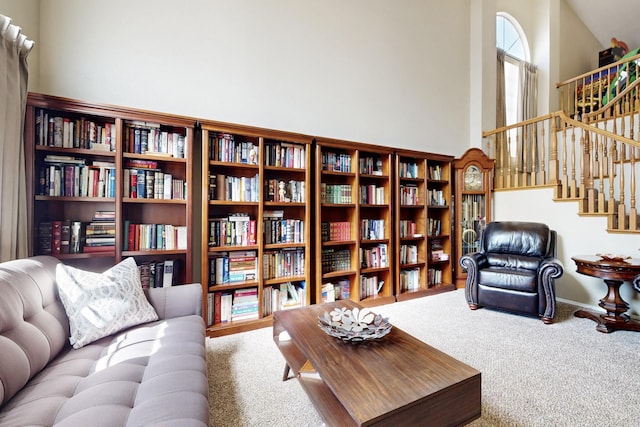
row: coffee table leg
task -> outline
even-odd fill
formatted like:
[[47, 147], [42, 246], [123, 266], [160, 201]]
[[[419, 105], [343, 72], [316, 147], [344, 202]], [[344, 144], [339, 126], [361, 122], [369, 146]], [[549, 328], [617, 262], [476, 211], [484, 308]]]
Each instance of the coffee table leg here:
[[281, 380], [285, 381], [288, 380], [290, 371], [290, 367], [286, 362], [285, 364], [283, 376], [283, 379]]
[[640, 331], [640, 323], [631, 319], [626, 312], [630, 305], [620, 297], [619, 288], [625, 282], [618, 280], [613, 280], [605, 279], [604, 281], [608, 286], [607, 294], [600, 301], [599, 306], [607, 312], [605, 313], [596, 313], [586, 310], [578, 310], [573, 315], [577, 317], [590, 319], [597, 323], [596, 330], [600, 332], [607, 333], [617, 330], [625, 330]]

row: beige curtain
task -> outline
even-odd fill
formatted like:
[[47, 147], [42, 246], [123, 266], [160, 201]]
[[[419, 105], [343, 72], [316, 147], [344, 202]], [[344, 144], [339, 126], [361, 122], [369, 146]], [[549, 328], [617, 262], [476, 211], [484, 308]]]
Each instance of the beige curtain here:
[[[504, 70], [505, 56], [505, 51], [497, 47], [496, 91], [497, 89], [496, 108], [496, 129], [506, 126], [505, 74]], [[509, 155], [506, 136], [506, 131], [497, 135], [495, 158], [498, 169], [506, 168]]]
[[[519, 68], [520, 83], [519, 88], [519, 96], [520, 104], [518, 110], [519, 121], [523, 121], [537, 117], [537, 66], [521, 60]], [[537, 167], [538, 157], [537, 131], [535, 125], [529, 125], [523, 130], [524, 134], [521, 137], [523, 142], [519, 148], [518, 158], [519, 160], [519, 170], [525, 172], [532, 172], [533, 166]]]
[[27, 219], [27, 209], [23, 133], [27, 94], [28, 70], [27, 57], [33, 46], [33, 41], [27, 39], [18, 26], [12, 24], [10, 18], [0, 14], [0, 261], [26, 257], [29, 252], [29, 241]]

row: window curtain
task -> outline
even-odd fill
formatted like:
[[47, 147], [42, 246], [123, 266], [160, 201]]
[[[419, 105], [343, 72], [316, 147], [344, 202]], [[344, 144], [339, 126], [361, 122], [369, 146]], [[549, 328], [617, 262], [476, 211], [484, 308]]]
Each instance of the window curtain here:
[[[496, 129], [506, 126], [506, 122], [505, 75], [504, 69], [505, 57], [505, 51], [497, 47], [496, 91], [497, 89], [496, 110]], [[507, 137], [505, 132], [497, 134], [497, 136], [495, 157], [498, 169], [506, 168], [509, 154], [507, 144]]]
[[[537, 117], [537, 67], [525, 61], [520, 61], [519, 70], [519, 93], [518, 98], [520, 103], [518, 110], [519, 121], [524, 121]], [[524, 129], [524, 135], [521, 136], [522, 142], [518, 156], [519, 170], [525, 172], [532, 172], [535, 165], [537, 171], [538, 155], [537, 133], [535, 125], [527, 125]]]
[[0, 261], [28, 257], [29, 245], [25, 167], [23, 133], [27, 94], [28, 71], [27, 56], [35, 44], [21, 32], [20, 27], [12, 24], [10, 18], [0, 14], [0, 213]]

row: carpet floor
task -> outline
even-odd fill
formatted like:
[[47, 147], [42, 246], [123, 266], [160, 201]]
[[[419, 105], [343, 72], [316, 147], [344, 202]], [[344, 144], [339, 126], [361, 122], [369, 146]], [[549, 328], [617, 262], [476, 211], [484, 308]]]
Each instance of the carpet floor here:
[[[392, 324], [480, 371], [482, 375], [482, 417], [469, 425], [474, 427], [483, 426], [640, 426], [640, 333], [623, 331], [605, 334], [596, 331], [594, 321], [574, 317], [573, 313], [578, 307], [559, 302], [555, 323], [547, 326], [535, 318], [515, 315], [488, 309], [470, 310], [465, 302], [463, 289], [432, 296], [371, 308], [375, 312], [387, 316]], [[258, 426], [322, 426], [323, 422], [302, 388], [295, 379], [282, 382], [284, 360], [273, 341], [271, 327], [217, 338], [207, 338], [207, 360], [209, 373], [210, 425], [215, 427]]]

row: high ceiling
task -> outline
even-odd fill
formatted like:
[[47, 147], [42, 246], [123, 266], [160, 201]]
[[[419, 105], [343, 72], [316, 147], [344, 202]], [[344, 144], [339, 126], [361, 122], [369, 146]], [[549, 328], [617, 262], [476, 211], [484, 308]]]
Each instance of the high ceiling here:
[[610, 46], [610, 41], [612, 37], [625, 42], [630, 50], [640, 48], [640, 1], [636, 0], [566, 0], [567, 4], [573, 9], [576, 14], [591, 31], [598, 41], [606, 48]]

